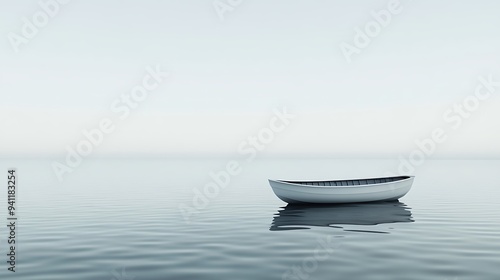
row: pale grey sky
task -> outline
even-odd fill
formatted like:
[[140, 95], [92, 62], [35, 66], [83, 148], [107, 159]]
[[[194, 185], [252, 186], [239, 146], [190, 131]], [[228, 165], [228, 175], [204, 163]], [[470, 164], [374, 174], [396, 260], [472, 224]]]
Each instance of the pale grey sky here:
[[[239, 143], [266, 126], [274, 108], [285, 107], [297, 117], [262, 153], [289, 155], [391, 156], [408, 153], [415, 149], [415, 140], [429, 137], [435, 128], [443, 128], [449, 138], [437, 148], [436, 157], [500, 157], [500, 86], [458, 125], [455, 113], [448, 113], [448, 122], [442, 115], [474, 93], [481, 75], [500, 82], [500, 1], [398, 1], [399, 9], [371, 40], [370, 44], [352, 56], [350, 64], [339, 46], [344, 42], [353, 45], [356, 32], [375, 20], [372, 11], [379, 13], [394, 1], [309, 1], [285, 0], [201, 1], [89, 1], [73, 0], [66, 4], [45, 0], [40, 3], [58, 3], [50, 8], [54, 15], [16, 50], [11, 41], [14, 35], [23, 37], [24, 17], [31, 21], [36, 14], [45, 11], [37, 1], [2, 1], [0, 5], [0, 130], [0, 156], [63, 155], [67, 145], [74, 146], [82, 137], [81, 129], [93, 129], [104, 118], [111, 118], [118, 126], [95, 150], [95, 155], [146, 155], [236, 153]], [[114, 100], [141, 83], [147, 68], [157, 66], [170, 74], [126, 120], [119, 120], [109, 108]], [[214, 7], [214, 3], [220, 5], [238, 4], [223, 14], [223, 21]]]

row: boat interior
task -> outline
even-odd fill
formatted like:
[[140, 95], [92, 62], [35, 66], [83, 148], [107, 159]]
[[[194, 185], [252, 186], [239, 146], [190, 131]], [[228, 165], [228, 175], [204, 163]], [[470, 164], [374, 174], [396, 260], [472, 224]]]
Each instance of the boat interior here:
[[305, 185], [320, 186], [349, 186], [364, 185], [377, 184], [393, 182], [408, 179], [411, 177], [409, 176], [399, 176], [395, 177], [377, 178], [367, 179], [363, 179], [343, 180], [321, 181], [284, 181], [282, 182], [297, 184]]

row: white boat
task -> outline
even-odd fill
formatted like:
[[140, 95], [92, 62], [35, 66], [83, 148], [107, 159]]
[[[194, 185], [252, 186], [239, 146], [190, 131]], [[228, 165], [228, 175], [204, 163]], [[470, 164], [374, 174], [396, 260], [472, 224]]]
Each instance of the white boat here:
[[411, 188], [415, 176], [397, 176], [395, 177], [372, 178], [366, 179], [334, 180], [326, 181], [299, 181], [277, 180], [269, 180], [271, 187], [278, 198], [288, 203], [352, 203], [382, 201], [391, 201], [396, 200], [404, 196]]

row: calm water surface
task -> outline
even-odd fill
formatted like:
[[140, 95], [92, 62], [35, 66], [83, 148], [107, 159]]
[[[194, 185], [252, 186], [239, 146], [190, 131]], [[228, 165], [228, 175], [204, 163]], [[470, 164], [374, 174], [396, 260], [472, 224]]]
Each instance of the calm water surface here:
[[[17, 167], [20, 176], [18, 204], [18, 260], [16, 273], [8, 272], [6, 262], [7, 231], [4, 225], [0, 231], [0, 247], [4, 260], [0, 266], [0, 279], [177, 279], [440, 279], [500, 279], [500, 161], [428, 161], [415, 172], [416, 180], [410, 193], [397, 202], [328, 206], [290, 206], [275, 197], [267, 182], [267, 178], [306, 179], [326, 179], [380, 176], [397, 170], [398, 160], [313, 160], [293, 159], [241, 161], [242, 173], [232, 177], [228, 186], [209, 198], [199, 197], [205, 185], [211, 182], [210, 172], [223, 171], [229, 159], [207, 160], [87, 160], [60, 184], [54, 176], [50, 160], [1, 160], [1, 168]], [[6, 188], [0, 192], [1, 222], [6, 223]]]

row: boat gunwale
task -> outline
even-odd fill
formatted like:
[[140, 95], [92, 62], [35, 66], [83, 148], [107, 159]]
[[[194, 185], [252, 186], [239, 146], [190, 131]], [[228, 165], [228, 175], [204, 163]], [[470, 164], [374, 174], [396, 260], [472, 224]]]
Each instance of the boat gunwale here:
[[[374, 178], [352, 179], [330, 180], [317, 180], [297, 181], [279, 180], [267, 179], [271, 182], [282, 183], [288, 185], [303, 187], [316, 188], [350, 188], [371, 187], [388, 184], [403, 182], [410, 180], [415, 178], [415, 176], [407, 175], [400, 175], [402, 176], [379, 177]], [[392, 178], [398, 178], [400, 177], [408, 177], [403, 179], [389, 182], [369, 184], [359, 185], [335, 186], [321, 186], [301, 184], [307, 182], [313, 183], [326, 182], [340, 182], [344, 181], [367, 180], [385, 179]], [[273, 187], [271, 183], [272, 188]]]

